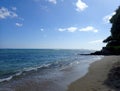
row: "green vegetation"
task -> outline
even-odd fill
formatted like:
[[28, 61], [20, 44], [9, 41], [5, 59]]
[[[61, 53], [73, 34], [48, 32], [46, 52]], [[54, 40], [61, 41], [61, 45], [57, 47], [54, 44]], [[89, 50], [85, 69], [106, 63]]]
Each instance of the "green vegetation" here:
[[106, 47], [105, 47], [101, 50], [105, 52], [107, 49], [107, 53], [109, 50], [110, 53], [115, 54], [120, 54], [120, 7], [116, 10], [116, 14], [110, 19], [110, 23], [112, 23], [111, 34], [110, 36], [106, 38], [106, 39], [102, 42], [107, 43]]

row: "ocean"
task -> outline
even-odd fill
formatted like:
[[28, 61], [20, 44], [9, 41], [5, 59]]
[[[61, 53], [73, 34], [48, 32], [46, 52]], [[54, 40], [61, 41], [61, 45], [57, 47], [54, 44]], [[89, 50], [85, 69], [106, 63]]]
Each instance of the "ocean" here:
[[[82, 50], [56, 49], [0, 49], [0, 82], [1, 88], [0, 86], [0, 91], [4, 90], [5, 91], [23, 91], [26, 89], [22, 90], [18, 90], [21, 89], [22, 89], [23, 86], [25, 88], [23, 84], [24, 83], [30, 82], [35, 85], [31, 89], [39, 88], [43, 90], [35, 90], [36, 91], [53, 91], [51, 90], [58, 91], [63, 91], [63, 89], [60, 90], [56, 89], [60, 87], [65, 88], [66, 88], [66, 84], [67, 85], [73, 81], [86, 74], [88, 70], [89, 65], [93, 62], [99, 59], [101, 59], [101, 56], [92, 56], [78, 55], [81, 54], [87, 54], [92, 52], [94, 51], [88, 50]], [[44, 88], [44, 84], [48, 84], [46, 85], [49, 86]], [[56, 88], [52, 87], [52, 86], [54, 86], [57, 84]], [[53, 82], [53, 85], [51, 86], [51, 85]], [[33, 90], [29, 90], [29, 91], [33, 91]], [[4, 89], [8, 88], [7, 89], [7, 90]], [[39, 86], [37, 85], [40, 84]], [[14, 83], [14, 87], [13, 85]]]

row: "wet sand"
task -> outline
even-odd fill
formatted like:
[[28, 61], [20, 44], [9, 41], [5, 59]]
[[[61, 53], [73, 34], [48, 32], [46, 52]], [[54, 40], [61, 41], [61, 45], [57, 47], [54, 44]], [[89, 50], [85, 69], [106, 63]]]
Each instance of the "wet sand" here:
[[[69, 66], [66, 68], [59, 70], [49, 69], [44, 70], [46, 69], [43, 70], [45, 71], [37, 71], [33, 72], [35, 71], [30, 72], [27, 74], [23, 74], [23, 77], [21, 74], [21, 76], [9, 81], [10, 82], [1, 83], [0, 86], [0, 91], [66, 91], [68, 86], [73, 82], [78, 79], [86, 75], [84, 74], [87, 74], [88, 70], [88, 68], [92, 62], [93, 62], [97, 61], [101, 59], [101, 57], [98, 57], [97, 59], [97, 55], [95, 59], [85, 60], [79, 63], [75, 64], [73, 64]], [[48, 73], [46, 75], [46, 72], [50, 72]], [[43, 73], [43, 77], [42, 75]]]
[[120, 62], [120, 56], [106, 56], [108, 57], [103, 57], [105, 58], [101, 59], [101, 61], [97, 61], [91, 64], [90, 68], [89, 66], [89, 71], [85, 76], [74, 82], [70, 84], [67, 91], [114, 91], [116, 90], [112, 89], [103, 83], [105, 82], [105, 81], [108, 77], [108, 75], [111, 69], [113, 68], [114, 64], [116, 64], [119, 60]]

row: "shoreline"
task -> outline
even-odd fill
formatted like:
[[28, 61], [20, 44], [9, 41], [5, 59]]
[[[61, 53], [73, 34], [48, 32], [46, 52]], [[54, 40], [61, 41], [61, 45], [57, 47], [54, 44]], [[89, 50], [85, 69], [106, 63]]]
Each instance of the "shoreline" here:
[[[73, 63], [67, 67], [64, 68], [59, 70], [47, 69], [43, 71], [36, 71], [32, 71], [32, 73], [30, 72], [27, 74], [23, 74], [23, 76], [19, 76], [16, 78], [14, 78], [14, 79], [7, 82], [1, 83], [2, 86], [0, 87], [0, 91], [29, 91], [27, 90], [32, 91], [42, 91], [40, 90], [45, 91], [66, 91], [68, 86], [69, 85], [74, 81], [80, 78], [81, 77], [86, 76], [84, 75], [88, 73], [88, 69], [90, 65], [90, 64], [101, 59], [102, 58], [98, 56], [94, 57], [90, 56], [91, 59], [85, 60], [81, 60], [79, 63], [78, 61], [74, 63]], [[42, 73], [43, 75], [45, 77], [42, 77]], [[48, 74], [45, 73], [48, 72]], [[6, 90], [7, 89], [9, 90]]]
[[103, 83], [105, 82], [105, 81], [108, 77], [109, 71], [113, 68], [114, 64], [118, 62], [120, 60], [120, 56], [105, 56], [105, 57], [100, 60], [101, 61], [96, 61], [94, 62], [90, 65], [88, 73], [83, 77], [75, 81], [69, 85], [67, 91], [114, 91], [116, 90], [112, 89]]

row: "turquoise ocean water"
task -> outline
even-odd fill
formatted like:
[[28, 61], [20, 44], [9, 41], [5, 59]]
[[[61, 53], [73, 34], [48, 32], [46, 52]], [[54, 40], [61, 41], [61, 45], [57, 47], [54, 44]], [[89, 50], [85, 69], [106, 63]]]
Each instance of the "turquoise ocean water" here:
[[83, 63], [85, 64], [93, 61], [89, 61], [95, 59], [97, 58], [94, 56], [81, 56], [77, 54], [86, 54], [91, 52], [93, 51], [87, 50], [70, 50], [60, 49], [62, 50], [54, 49], [0, 49], [0, 82], [8, 81], [16, 77], [21, 75], [30, 73], [30, 71], [43, 71], [43, 73], [45, 69], [60, 70], [72, 65], [73, 64]]

